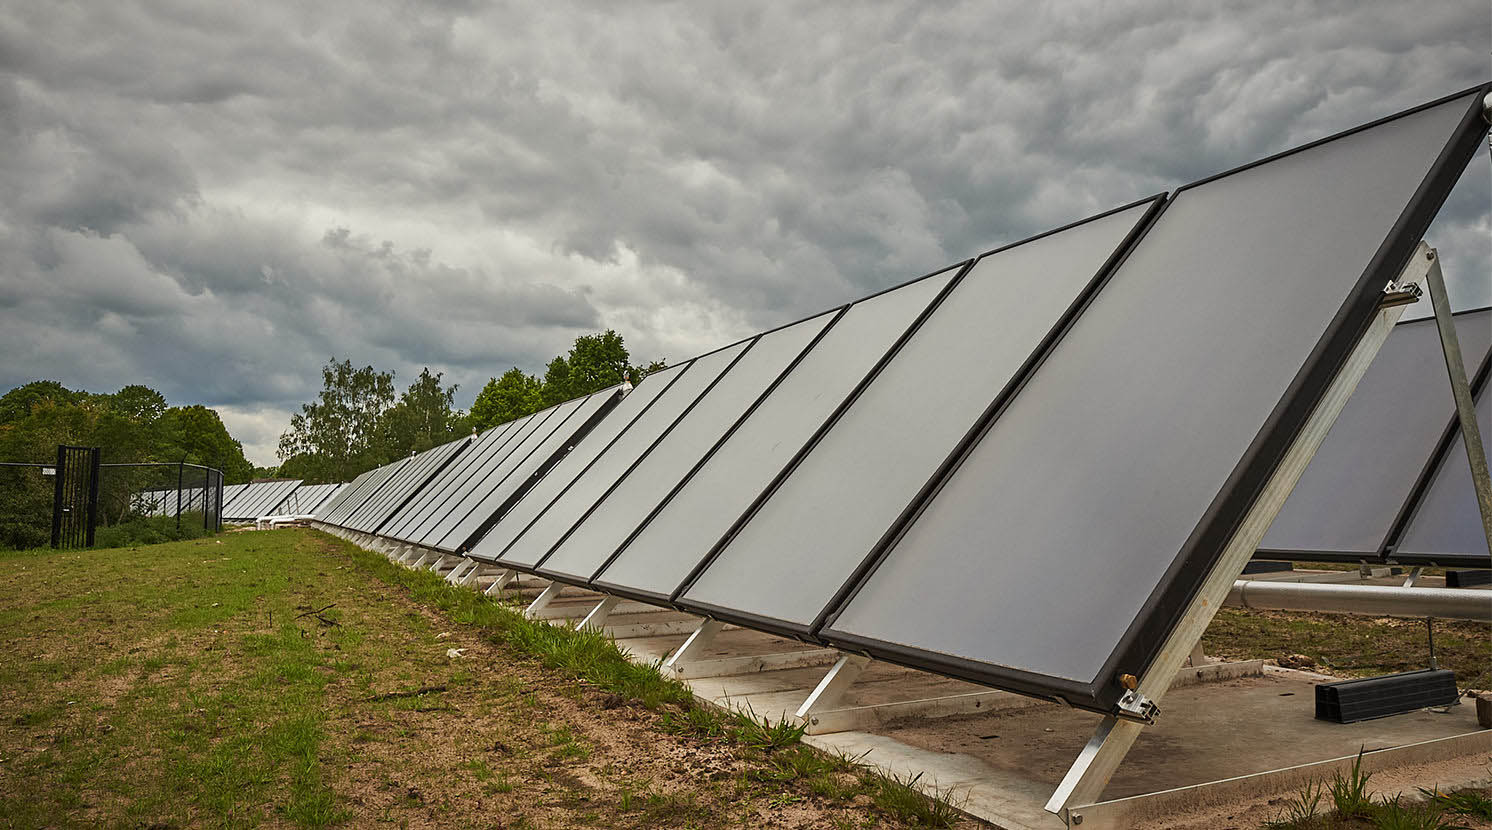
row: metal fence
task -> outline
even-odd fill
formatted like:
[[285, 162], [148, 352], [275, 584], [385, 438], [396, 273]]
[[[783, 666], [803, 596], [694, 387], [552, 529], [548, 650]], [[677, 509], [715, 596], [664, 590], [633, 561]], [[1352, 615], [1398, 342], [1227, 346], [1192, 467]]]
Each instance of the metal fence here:
[[62, 445], [54, 463], [0, 462], [0, 548], [25, 549], [49, 545], [55, 548], [94, 547], [101, 529], [110, 541], [157, 541], [219, 531], [222, 527], [223, 473], [218, 469], [182, 462], [99, 463], [100, 449]]

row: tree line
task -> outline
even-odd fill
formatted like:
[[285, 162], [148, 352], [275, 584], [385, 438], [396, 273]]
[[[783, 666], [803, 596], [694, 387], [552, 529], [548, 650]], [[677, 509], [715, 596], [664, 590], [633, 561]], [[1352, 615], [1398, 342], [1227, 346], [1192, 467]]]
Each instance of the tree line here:
[[[158, 462], [169, 465], [185, 462], [223, 470], [225, 484], [248, 482], [257, 472], [214, 410], [200, 405], [169, 406], [164, 395], [144, 385], [130, 385], [108, 395], [70, 389], [54, 380], [42, 380], [15, 387], [0, 397], [0, 461], [40, 464], [55, 463], [58, 444], [100, 447], [102, 463]], [[49, 540], [55, 479], [45, 477], [37, 467], [0, 467], [0, 549], [44, 546]], [[99, 479], [99, 526], [112, 527], [137, 519], [135, 494], [153, 489], [202, 488], [205, 474], [193, 468], [163, 467], [105, 467]], [[201, 525], [200, 518], [185, 522], [188, 527]]]
[[100, 446], [103, 463], [142, 462], [184, 462], [222, 469], [226, 483], [248, 482], [256, 470], [243, 453], [242, 444], [231, 436], [216, 411], [200, 405], [170, 406], [163, 394], [145, 385], [128, 385], [109, 395], [70, 389], [54, 380], [42, 380], [15, 387], [0, 398], [0, 461], [44, 463], [55, 460], [58, 444]]
[[531, 375], [516, 367], [490, 380], [478, 394], [469, 413], [453, 407], [457, 385], [443, 386], [443, 373], [431, 373], [428, 367], [396, 398], [394, 371], [381, 371], [372, 366], [354, 367], [351, 361], [333, 358], [322, 368], [323, 387], [316, 400], [303, 405], [279, 440], [280, 477], [305, 479], [308, 483], [345, 482], [368, 470], [589, 393], [621, 383], [625, 377], [635, 382], [666, 365], [658, 359], [643, 367], [632, 366], [622, 335], [609, 331], [577, 337], [567, 354], [557, 356], [547, 364], [543, 377]]

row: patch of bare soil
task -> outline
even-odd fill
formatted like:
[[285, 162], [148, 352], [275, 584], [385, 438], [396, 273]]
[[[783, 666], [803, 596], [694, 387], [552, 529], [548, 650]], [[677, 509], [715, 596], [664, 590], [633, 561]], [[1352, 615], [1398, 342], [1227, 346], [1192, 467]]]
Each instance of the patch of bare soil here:
[[857, 827], [893, 824], [864, 798], [832, 800], [803, 792], [795, 785], [764, 784], [753, 772], [763, 766], [732, 745], [670, 734], [659, 728], [661, 714], [544, 668], [514, 651], [411, 601], [401, 589], [373, 581], [362, 589], [375, 595], [348, 612], [369, 615], [368, 630], [379, 632], [370, 649], [389, 649], [400, 655], [360, 682], [339, 682], [332, 687], [326, 745], [341, 762], [328, 772], [333, 789], [347, 798], [352, 826], [382, 821], [409, 827], [761, 827], [806, 828]]

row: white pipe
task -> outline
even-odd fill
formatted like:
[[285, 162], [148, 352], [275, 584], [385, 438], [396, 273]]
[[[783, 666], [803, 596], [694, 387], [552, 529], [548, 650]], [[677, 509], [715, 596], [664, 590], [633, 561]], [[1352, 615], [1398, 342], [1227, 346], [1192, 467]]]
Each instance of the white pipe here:
[[1281, 582], [1257, 580], [1239, 580], [1234, 583], [1224, 604], [1231, 606], [1269, 610], [1300, 611], [1410, 617], [1428, 617], [1492, 622], [1492, 591], [1471, 589], [1383, 586], [1362, 586], [1316, 583]]

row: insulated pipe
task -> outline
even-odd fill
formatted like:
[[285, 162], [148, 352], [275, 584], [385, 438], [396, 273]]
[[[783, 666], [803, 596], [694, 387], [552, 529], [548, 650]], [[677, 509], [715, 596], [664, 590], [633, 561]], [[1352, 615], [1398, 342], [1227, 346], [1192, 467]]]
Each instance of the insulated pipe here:
[[1322, 583], [1302, 583], [1255, 580], [1239, 580], [1234, 582], [1225, 602], [1229, 606], [1267, 610], [1324, 612], [1409, 617], [1427, 617], [1492, 622], [1492, 591], [1471, 589], [1382, 586], [1358, 586]]

